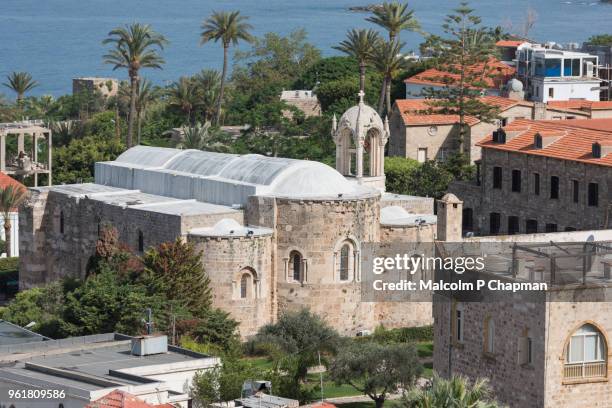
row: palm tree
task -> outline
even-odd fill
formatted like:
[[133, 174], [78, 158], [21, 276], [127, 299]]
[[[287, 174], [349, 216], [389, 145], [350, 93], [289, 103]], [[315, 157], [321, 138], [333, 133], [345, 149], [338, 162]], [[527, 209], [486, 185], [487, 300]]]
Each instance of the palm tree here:
[[157, 88], [153, 87], [151, 82], [146, 79], [140, 83], [138, 93], [136, 104], [137, 132], [137, 144], [139, 145], [141, 142], [141, 137], [142, 121], [143, 117], [146, 113], [149, 106], [157, 100], [159, 93]]
[[177, 81], [173, 82], [167, 90], [169, 106], [176, 108], [184, 113], [186, 117], [186, 124], [193, 124], [193, 112], [200, 103], [198, 92], [195, 82], [190, 77], [182, 77]]
[[378, 108], [379, 113], [381, 116], [386, 102], [386, 114], [390, 116], [391, 108], [391, 88], [392, 82], [401, 71], [406, 68], [407, 62], [400, 53], [405, 43], [395, 42], [383, 42], [375, 47], [374, 58], [374, 63], [376, 67], [383, 76], [383, 83]]
[[15, 210], [27, 197], [27, 191], [24, 187], [13, 185], [9, 185], [3, 189], [0, 189], [0, 212], [2, 213], [3, 217], [5, 235], [6, 251], [7, 257], [11, 257], [12, 253], [11, 248], [11, 231], [12, 227], [11, 220], [11, 215]]
[[219, 124], [221, 112], [221, 106], [223, 102], [224, 92], [228, 66], [228, 53], [230, 45], [236, 45], [242, 40], [250, 43], [254, 40], [252, 36], [249, 32], [252, 28], [251, 24], [246, 23], [247, 17], [240, 15], [240, 11], [234, 11], [230, 12], [215, 12], [202, 23], [201, 45], [211, 41], [217, 42], [221, 41], [223, 48], [223, 66], [220, 86], [215, 118], [215, 125]]
[[414, 15], [414, 11], [409, 9], [407, 3], [402, 4], [396, 1], [391, 2], [385, 2], [379, 7], [374, 8], [373, 12], [373, 16], [367, 18], [366, 20], [375, 24], [383, 28], [388, 31], [390, 42], [394, 42], [399, 36], [400, 32], [404, 30], [415, 31], [420, 31], [420, 26]]
[[210, 145], [211, 141], [210, 127], [211, 125], [209, 121], [203, 124], [197, 123], [193, 126], [187, 127], [182, 127], [183, 136], [183, 140], [177, 144], [177, 147], [183, 149], [194, 149], [203, 150]]
[[360, 81], [360, 91], [365, 92], [365, 82], [366, 68], [369, 62], [371, 62], [374, 48], [380, 41], [380, 37], [378, 33], [371, 29], [366, 30], [364, 29], [359, 30], [353, 29], [348, 31], [346, 40], [343, 41], [337, 46], [332, 47], [356, 59], [359, 63]]
[[455, 408], [473, 407], [476, 408], [498, 408], [502, 407], [492, 398], [492, 393], [487, 381], [483, 379], [470, 383], [465, 377], [455, 376], [448, 380], [434, 375], [431, 385], [425, 389], [416, 388], [408, 394], [401, 404], [404, 408], [434, 408], [438, 407]]
[[135, 23], [123, 27], [117, 28], [108, 33], [108, 38], [103, 41], [103, 44], [113, 44], [113, 48], [104, 56], [104, 62], [113, 65], [113, 70], [121, 68], [127, 69], [130, 80], [130, 104], [126, 144], [129, 149], [132, 145], [134, 127], [137, 111], [136, 106], [139, 82], [139, 70], [142, 68], [151, 68], [160, 69], [165, 60], [158, 55], [158, 49], [162, 50], [168, 41], [161, 35], [152, 30], [151, 26]]
[[202, 114], [204, 121], [208, 121], [214, 119], [216, 103], [218, 99], [221, 77], [220, 73], [217, 70], [205, 69], [193, 77], [201, 103]]
[[3, 85], [8, 88], [12, 90], [17, 94], [17, 99], [16, 97], [17, 104], [21, 104], [24, 98], [25, 93], [29, 91], [38, 86], [38, 84], [32, 77], [30, 73], [24, 72], [13, 72], [7, 76], [7, 81]]

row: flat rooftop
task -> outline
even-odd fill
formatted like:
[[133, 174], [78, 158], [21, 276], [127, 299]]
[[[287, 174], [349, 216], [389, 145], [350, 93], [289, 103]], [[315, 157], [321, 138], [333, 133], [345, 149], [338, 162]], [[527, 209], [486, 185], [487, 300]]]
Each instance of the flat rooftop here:
[[169, 345], [167, 352], [143, 356], [136, 356], [131, 353], [131, 337], [119, 334], [106, 334], [47, 341], [43, 343], [22, 344], [19, 348], [13, 348], [11, 352], [0, 353], [0, 381], [27, 379], [27, 384], [52, 384], [58, 387], [69, 387], [76, 390], [91, 391], [121, 386], [151, 384], [159, 381], [149, 376], [189, 370], [196, 370], [215, 366], [220, 361], [216, 358]]
[[491, 274], [520, 282], [545, 282], [550, 286], [563, 287], [571, 287], [588, 285], [612, 287], [612, 278], [610, 268], [612, 264], [612, 230], [599, 230], [503, 236], [490, 236], [465, 239], [462, 244], [450, 243], [446, 252], [454, 252], [460, 244], [462, 254], [476, 256], [485, 254], [485, 272]]
[[197, 201], [193, 199], [181, 199], [144, 193], [139, 190], [132, 190], [91, 183], [83, 183], [85, 184], [61, 185], [35, 188], [36, 191], [48, 191], [67, 195], [76, 198], [85, 198], [124, 208], [130, 208], [165, 214], [182, 216], [235, 213], [240, 212], [232, 207]]
[[34, 342], [42, 342], [40, 341], [50, 340], [46, 337], [11, 323], [4, 320], [0, 320], [0, 346], [4, 346]]

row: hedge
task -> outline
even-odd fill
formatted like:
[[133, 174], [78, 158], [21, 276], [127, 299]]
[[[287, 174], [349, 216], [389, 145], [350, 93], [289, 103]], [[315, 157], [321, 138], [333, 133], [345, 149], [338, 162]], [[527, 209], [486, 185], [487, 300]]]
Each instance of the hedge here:
[[11, 258], [0, 258], [0, 294], [11, 297], [18, 292], [19, 271], [19, 257], [13, 257]]

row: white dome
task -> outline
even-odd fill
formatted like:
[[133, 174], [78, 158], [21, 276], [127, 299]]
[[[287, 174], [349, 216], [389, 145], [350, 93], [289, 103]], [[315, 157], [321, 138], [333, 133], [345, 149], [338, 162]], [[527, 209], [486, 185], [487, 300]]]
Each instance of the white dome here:
[[507, 89], [514, 92], [522, 92], [524, 88], [523, 83], [519, 80], [515, 78], [512, 78], [507, 84]]
[[389, 206], [381, 209], [380, 218], [381, 225], [392, 225], [415, 226], [427, 224], [434, 224], [438, 221], [436, 215], [426, 214], [411, 214], [403, 208], [398, 206]]
[[293, 197], [316, 197], [329, 196], [336, 197], [340, 194], [355, 194], [366, 191], [353, 183], [351, 183], [336, 170], [324, 164], [317, 162], [304, 161], [295, 164], [283, 172], [282, 176], [278, 177], [271, 186], [270, 193], [274, 195]]
[[359, 117], [360, 126], [367, 128], [375, 127], [383, 131], [384, 127], [382, 119], [374, 109], [366, 104], [361, 103], [350, 108], [340, 117], [339, 128], [347, 127], [353, 130], [357, 128], [357, 121]]
[[237, 220], [232, 219], [228, 219], [224, 218], [226, 219], [222, 219], [216, 223], [212, 230], [216, 235], [228, 235], [241, 232], [245, 228], [236, 221]]

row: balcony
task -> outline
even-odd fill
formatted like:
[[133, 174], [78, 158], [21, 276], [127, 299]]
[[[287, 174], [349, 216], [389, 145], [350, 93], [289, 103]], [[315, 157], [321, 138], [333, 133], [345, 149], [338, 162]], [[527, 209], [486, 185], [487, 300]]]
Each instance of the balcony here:
[[571, 364], [565, 364], [564, 369], [564, 381], [575, 381], [595, 379], [605, 379], [607, 376], [607, 364], [604, 360], [600, 362], [587, 362]]

